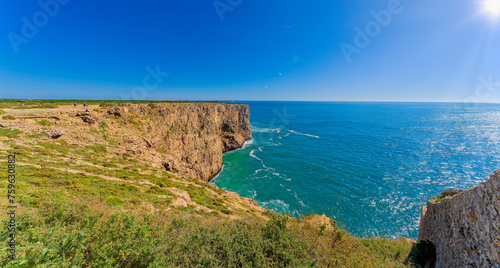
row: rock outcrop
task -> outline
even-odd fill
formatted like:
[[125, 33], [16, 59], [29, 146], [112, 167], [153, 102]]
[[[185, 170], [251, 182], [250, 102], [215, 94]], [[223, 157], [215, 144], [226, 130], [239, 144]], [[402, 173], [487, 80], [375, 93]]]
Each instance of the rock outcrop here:
[[[106, 125], [109, 129], [120, 133], [122, 142], [120, 142], [121, 147], [125, 149], [125, 154], [143, 154], [142, 159], [148, 159], [153, 165], [162, 166], [168, 171], [207, 181], [211, 180], [222, 168], [222, 156], [225, 152], [239, 148], [248, 140], [252, 138], [249, 119], [250, 115], [248, 105], [212, 103], [160, 103], [147, 105], [139, 104], [127, 104], [122, 106], [100, 109], [92, 116], [96, 117], [83, 121], [87, 122], [94, 121]], [[118, 120], [119, 124], [114, 124], [114, 120]]]
[[62, 131], [54, 129], [50, 128], [52, 129], [47, 130], [45, 133], [49, 138], [56, 139], [60, 137], [64, 134]]
[[[208, 103], [173, 103], [137, 104], [123, 104], [119, 106], [98, 108], [86, 113], [64, 113], [58, 116], [62, 119], [55, 123], [65, 130], [66, 140], [75, 142], [108, 144], [116, 141], [117, 147], [109, 146], [108, 152], [123, 156], [131, 155], [149, 165], [165, 168], [166, 170], [180, 175], [210, 181], [222, 168], [222, 156], [225, 152], [239, 148], [248, 140], [252, 138], [249, 119], [250, 114], [248, 105], [238, 104]], [[87, 135], [88, 131], [93, 129], [98, 133], [105, 133], [101, 136]]]
[[437, 257], [436, 267], [500, 267], [500, 170], [496, 172], [485, 182], [461, 192], [456, 192], [438, 202], [430, 201], [422, 209], [419, 234], [419, 239], [431, 241], [435, 245]]
[[[55, 109], [21, 110], [10, 109], [9, 112], [23, 118], [12, 122], [22, 131], [31, 134], [43, 133], [50, 139], [58, 139], [64, 134], [63, 140], [70, 145], [87, 145], [92, 144], [105, 147], [110, 156], [126, 157], [133, 156], [139, 163], [158, 168], [163, 168], [170, 172], [186, 177], [196, 178], [205, 181], [211, 180], [222, 168], [222, 156], [224, 152], [239, 148], [252, 137], [249, 119], [250, 114], [248, 105], [237, 104], [190, 102], [160, 102], [162, 103], [137, 104], [125, 103], [117, 106], [101, 107], [94, 105], [86, 113], [79, 107], [66, 106]], [[44, 125], [40, 124], [40, 119], [44, 119]]]

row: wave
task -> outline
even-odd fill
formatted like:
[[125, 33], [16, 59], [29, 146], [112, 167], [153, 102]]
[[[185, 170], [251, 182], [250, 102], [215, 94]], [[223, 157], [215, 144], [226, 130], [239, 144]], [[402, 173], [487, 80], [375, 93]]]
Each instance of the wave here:
[[251, 150], [249, 154], [249, 156], [258, 160], [262, 162], [262, 160], [254, 154], [255, 150]]
[[224, 154], [231, 153], [241, 150], [245, 149], [249, 146], [254, 143], [254, 139], [252, 137], [252, 139], [245, 141], [243, 145], [242, 146], [242, 147], [232, 150], [229, 151]]
[[249, 146], [254, 143], [255, 140], [252, 138], [252, 139], [245, 141], [241, 148], [239, 149], [245, 149]]
[[210, 183], [212, 184], [216, 184], [214, 183], [215, 181], [220, 175], [224, 169], [225, 165], [224, 166], [223, 164], [221, 169], [217, 175], [211, 179]]
[[284, 201], [279, 199], [271, 199], [273, 200], [265, 201], [261, 202], [262, 205], [261, 206], [265, 208], [266, 206], [270, 208], [269, 209], [276, 211], [289, 211], [290, 207], [291, 206]]
[[256, 170], [254, 174], [254, 175], [260, 172], [261, 171], [266, 171], [272, 173], [274, 173], [274, 168], [266, 166], [263, 160], [256, 156], [255, 153], [255, 149], [254, 149], [250, 151], [249, 156], [260, 161], [263, 167], [263, 169]]
[[263, 133], [279, 133], [281, 132], [281, 128], [262, 128], [254, 126], [251, 126], [252, 132]]
[[292, 130], [288, 130], [289, 132], [299, 135], [307, 136], [316, 138], [320, 138], [319, 136], [308, 134], [299, 132]]

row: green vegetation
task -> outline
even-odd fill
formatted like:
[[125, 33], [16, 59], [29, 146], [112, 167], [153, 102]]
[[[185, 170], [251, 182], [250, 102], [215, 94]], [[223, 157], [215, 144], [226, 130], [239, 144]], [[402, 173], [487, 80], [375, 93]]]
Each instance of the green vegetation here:
[[[189, 185], [186, 190], [187, 190], [192, 200], [197, 203], [208, 208], [220, 211], [226, 214], [230, 214], [230, 212], [223, 203], [224, 203], [222, 199], [215, 196], [211, 194], [205, 189], [201, 187], [197, 187], [195, 186]], [[186, 187], [181, 187], [184, 188]]]
[[[358, 239], [351, 237], [341, 229], [337, 229], [322, 236], [318, 236], [318, 228], [280, 214], [270, 213], [270, 220], [266, 221], [250, 218], [239, 220], [232, 220], [219, 216], [191, 217], [191, 212], [163, 213], [151, 215], [139, 209], [127, 211], [107, 204], [86, 199], [67, 202], [53, 201], [41, 203], [38, 208], [25, 211], [18, 219], [17, 237], [19, 254], [17, 260], [10, 260], [4, 247], [0, 252], [0, 266], [5, 267], [170, 267], [313, 267], [337, 266], [342, 267], [403, 267], [404, 253], [408, 251], [408, 244], [382, 239]], [[7, 220], [3, 220], [0, 237], [6, 240]]]
[[197, 103], [200, 101], [167, 101], [145, 100], [33, 100], [11, 99], [0, 100], [0, 108], [27, 109], [32, 109], [36, 108], [38, 109], [57, 108], [64, 105], [72, 105], [76, 103], [81, 106], [84, 103], [90, 105], [98, 105], [101, 107], [111, 107], [121, 105], [127, 103], [148, 104], [152, 107], [155, 103]]
[[43, 126], [49, 126], [53, 124], [49, 121], [47, 120], [39, 120], [38, 122], [37, 120], [37, 124]]
[[2, 119], [7, 120], [15, 120], [16, 118], [12, 115], [5, 115], [7, 116], [3, 116]]
[[29, 134], [24, 136], [27, 138], [29, 138], [38, 139], [42, 136], [39, 134]]
[[433, 197], [429, 200], [432, 202], [439, 202], [445, 197], [442, 195], [437, 196], [439, 197]]
[[4, 128], [0, 128], [0, 136], [3, 136], [9, 138], [15, 138], [19, 137], [19, 136], [22, 132], [20, 130], [16, 129], [10, 130], [12, 129]]
[[62, 102], [61, 101], [55, 100], [13, 100], [10, 99], [6, 100], [0, 100], [0, 107], [3, 108], [23, 109], [44, 108], [58, 108], [58, 104]]

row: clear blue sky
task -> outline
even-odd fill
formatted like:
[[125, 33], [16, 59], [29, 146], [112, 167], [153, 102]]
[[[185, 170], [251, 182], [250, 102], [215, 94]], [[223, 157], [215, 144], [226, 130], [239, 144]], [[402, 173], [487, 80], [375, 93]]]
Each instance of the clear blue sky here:
[[[103, 0], [41, 0], [45, 8], [35, 1], [3, 0], [0, 4], [0, 98], [167, 99], [208, 100], [284, 100], [365, 101], [461, 101], [472, 96], [480, 101], [500, 102], [500, 84], [475, 93], [476, 88], [481, 85], [480, 79], [500, 82], [500, 28], [499, 11], [488, 7], [486, 1], [444, 0], [403, 0], [399, 2], [392, 0], [299, 1], [295, 0], [279, 1], [223, 0], [212, 1], [166, 0], [119, 1]], [[367, 25], [370, 42], [355, 42], [356, 27], [367, 35]], [[391, 18], [381, 15], [377, 24], [372, 11], [392, 14]], [[161, 72], [156, 79], [146, 70], [148, 66]], [[357, 51], [350, 54], [342, 50], [349, 46]]]

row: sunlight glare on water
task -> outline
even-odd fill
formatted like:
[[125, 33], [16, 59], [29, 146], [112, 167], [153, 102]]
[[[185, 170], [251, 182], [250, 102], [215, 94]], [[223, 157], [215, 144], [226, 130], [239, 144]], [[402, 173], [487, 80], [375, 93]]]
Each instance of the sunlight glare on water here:
[[224, 169], [214, 183], [222, 189], [234, 191], [243, 196], [253, 198], [262, 206], [280, 213], [286, 212], [297, 217], [311, 213], [325, 214], [342, 223], [352, 234], [362, 237], [406, 237], [417, 238], [420, 209], [430, 199], [448, 188], [467, 188], [487, 179], [490, 174], [499, 167], [500, 105], [484, 104], [473, 107], [465, 107], [461, 104], [439, 103], [353, 103], [331, 102], [249, 102], [254, 141], [243, 149], [224, 155]]

